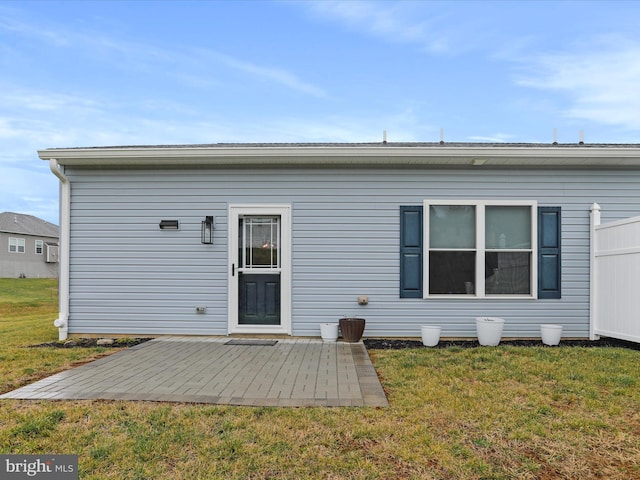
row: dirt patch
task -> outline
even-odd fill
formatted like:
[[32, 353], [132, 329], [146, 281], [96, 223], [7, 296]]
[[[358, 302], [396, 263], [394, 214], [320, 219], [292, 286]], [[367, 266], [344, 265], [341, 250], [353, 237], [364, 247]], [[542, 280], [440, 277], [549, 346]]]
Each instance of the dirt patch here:
[[102, 338], [76, 338], [65, 341], [62, 341], [45, 343], [29, 346], [32, 348], [43, 348], [47, 347], [52, 348], [91, 348], [95, 347], [116, 348], [131, 347], [151, 340], [154, 338], [123, 338], [111, 339], [114, 343], [98, 344], [98, 342]]
[[[371, 338], [362, 340], [368, 349], [396, 349], [419, 348], [448, 348], [452, 347], [467, 348], [475, 348], [480, 346], [477, 341], [440, 341], [436, 347], [425, 347], [420, 340], [396, 339], [384, 339]], [[584, 340], [564, 340], [560, 342], [560, 346], [591, 348], [604, 347], [616, 347], [640, 350], [640, 344], [627, 341], [610, 338], [602, 338], [596, 341]], [[504, 340], [499, 343], [503, 346], [519, 346], [523, 347], [544, 346], [541, 342], [541, 340]], [[549, 348], [557, 348], [555, 347], [546, 347]]]

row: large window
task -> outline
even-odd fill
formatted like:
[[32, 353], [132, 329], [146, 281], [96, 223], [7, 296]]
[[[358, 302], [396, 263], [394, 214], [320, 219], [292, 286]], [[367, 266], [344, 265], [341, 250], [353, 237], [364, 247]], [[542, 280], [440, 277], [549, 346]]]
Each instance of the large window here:
[[7, 250], [11, 253], [25, 253], [25, 239], [21, 238], [9, 237], [9, 250]]
[[480, 297], [518, 296], [533, 298], [536, 293], [534, 278], [537, 278], [536, 232], [536, 202], [529, 201], [496, 202], [492, 201], [424, 201], [425, 228], [425, 298], [441, 296]]

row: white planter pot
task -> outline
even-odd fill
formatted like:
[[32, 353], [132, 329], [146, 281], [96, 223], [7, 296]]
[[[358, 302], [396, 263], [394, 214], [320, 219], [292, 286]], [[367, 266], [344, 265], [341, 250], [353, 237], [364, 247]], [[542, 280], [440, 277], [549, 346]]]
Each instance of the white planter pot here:
[[478, 341], [482, 346], [496, 346], [500, 343], [505, 319], [492, 317], [476, 317], [476, 325]]
[[422, 342], [424, 346], [432, 347], [436, 346], [439, 342], [441, 331], [441, 327], [437, 326], [422, 326], [421, 329]]
[[540, 326], [542, 342], [546, 345], [553, 346], [558, 345], [560, 342], [563, 327], [560, 325], [545, 324], [541, 324]]
[[321, 337], [324, 342], [335, 342], [338, 337], [338, 331], [339, 323], [324, 323], [320, 325]]

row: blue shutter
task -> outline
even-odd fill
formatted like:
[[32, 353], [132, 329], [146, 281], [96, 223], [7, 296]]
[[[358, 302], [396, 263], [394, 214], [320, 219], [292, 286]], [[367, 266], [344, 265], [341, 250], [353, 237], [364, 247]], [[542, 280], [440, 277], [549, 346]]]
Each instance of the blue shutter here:
[[538, 298], [543, 299], [557, 299], [561, 298], [561, 207], [538, 207]]
[[423, 207], [421, 206], [400, 206], [400, 298], [423, 298], [423, 293]]

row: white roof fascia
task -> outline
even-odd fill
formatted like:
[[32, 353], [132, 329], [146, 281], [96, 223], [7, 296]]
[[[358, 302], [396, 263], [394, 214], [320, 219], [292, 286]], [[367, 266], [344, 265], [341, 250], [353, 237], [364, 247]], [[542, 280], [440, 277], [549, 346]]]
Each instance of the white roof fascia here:
[[56, 149], [38, 150], [38, 156], [44, 160], [56, 159], [60, 165], [81, 166], [174, 166], [193, 165], [226, 166], [261, 165], [300, 166], [345, 165], [426, 166], [526, 166], [567, 167], [571, 166], [628, 167], [640, 167], [640, 147], [594, 146], [506, 146], [502, 147], [486, 146], [399, 146], [289, 145], [240, 145], [234, 146], [172, 146], [108, 147]]

